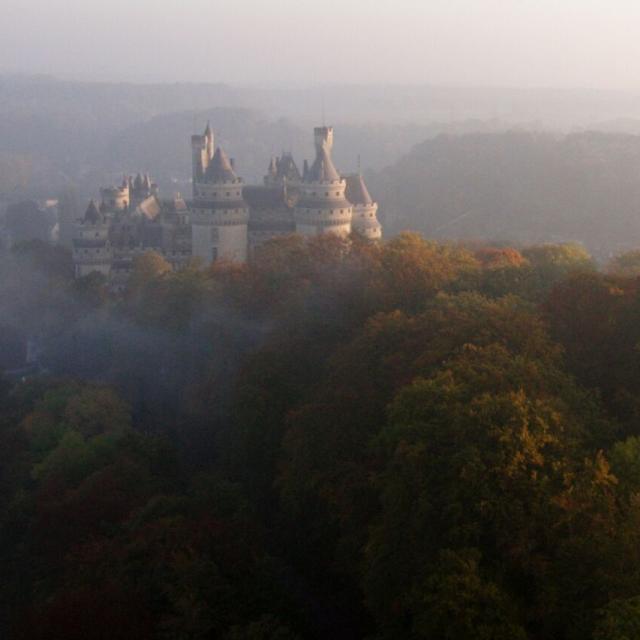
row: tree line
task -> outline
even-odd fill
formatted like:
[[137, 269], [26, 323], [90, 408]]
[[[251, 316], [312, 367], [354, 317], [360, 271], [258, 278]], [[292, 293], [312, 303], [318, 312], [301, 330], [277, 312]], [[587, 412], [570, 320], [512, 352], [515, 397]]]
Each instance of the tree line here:
[[149, 253], [139, 258], [126, 291], [115, 296], [98, 274], [74, 281], [68, 254], [38, 243], [22, 244], [0, 262], [5, 340], [21, 332], [39, 338], [41, 374], [24, 380], [4, 379], [0, 390], [0, 628], [11, 638], [305, 639], [310, 638], [425, 639], [624, 640], [640, 633], [640, 351], [640, 253], [625, 254], [601, 270], [579, 245], [539, 245], [518, 250], [502, 246], [439, 243], [404, 234], [376, 246], [355, 237], [284, 238], [262, 246], [248, 265], [218, 264], [172, 272], [161, 256]]

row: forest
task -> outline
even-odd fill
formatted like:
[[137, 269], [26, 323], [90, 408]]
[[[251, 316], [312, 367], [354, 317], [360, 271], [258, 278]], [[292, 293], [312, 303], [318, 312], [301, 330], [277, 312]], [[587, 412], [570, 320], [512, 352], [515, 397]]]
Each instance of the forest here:
[[0, 350], [6, 371], [17, 369], [26, 337], [38, 339], [38, 372], [3, 376], [0, 387], [0, 636], [17, 639], [310, 640], [322, 638], [384, 640], [628, 640], [640, 634], [640, 252], [623, 254], [601, 269], [580, 245], [507, 246], [433, 242], [408, 232], [375, 246], [355, 237], [284, 238], [262, 246], [248, 265], [218, 264], [172, 272], [161, 255], [141, 255], [125, 292], [113, 295], [97, 274], [75, 281], [68, 253], [35, 241], [0, 256]]
[[468, 133], [464, 135], [441, 135], [427, 139], [391, 165], [367, 176], [373, 193], [378, 194], [386, 231], [397, 232], [410, 228], [435, 239], [487, 239], [520, 244], [580, 241], [601, 261], [614, 254], [635, 249], [633, 240], [640, 232], [636, 213], [640, 199], [637, 176], [640, 169], [640, 136], [588, 131], [559, 136], [548, 132], [512, 131], [499, 133]]

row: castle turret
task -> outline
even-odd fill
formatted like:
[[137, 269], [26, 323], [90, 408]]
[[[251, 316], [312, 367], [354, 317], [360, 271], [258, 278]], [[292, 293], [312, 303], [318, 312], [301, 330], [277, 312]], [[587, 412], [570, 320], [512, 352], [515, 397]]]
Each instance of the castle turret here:
[[332, 152], [334, 137], [333, 127], [322, 126], [314, 128], [314, 139], [316, 152], [322, 148], [326, 148], [328, 152]]
[[276, 185], [278, 180], [278, 162], [276, 157], [272, 155], [270, 162], [267, 172], [266, 176], [264, 178], [264, 182], [265, 186], [269, 186]]
[[124, 180], [121, 186], [111, 186], [100, 189], [101, 203], [101, 207], [105, 212], [116, 213], [127, 210], [130, 204], [131, 200], [130, 186], [128, 180]]
[[366, 238], [372, 240], [379, 240], [382, 236], [382, 228], [377, 218], [378, 204], [372, 199], [361, 174], [356, 174], [346, 178], [346, 197], [353, 206], [352, 229]]
[[249, 212], [243, 197], [243, 180], [239, 178], [226, 153], [219, 146], [201, 176], [197, 176], [194, 183], [194, 197], [191, 208], [192, 236], [193, 254], [208, 264], [218, 259], [233, 261], [246, 261], [248, 247], [247, 230]]
[[267, 175], [264, 178], [264, 185], [272, 187], [286, 185], [290, 186], [299, 184], [302, 179], [298, 168], [291, 153], [284, 152], [281, 157], [272, 157], [267, 171]]
[[205, 138], [206, 149], [207, 161], [209, 162], [213, 159], [214, 153], [214, 136], [213, 131], [211, 127], [210, 122], [207, 122], [207, 126], [205, 130], [204, 138]]
[[335, 168], [331, 156], [331, 151], [333, 144], [333, 129], [329, 127], [319, 127], [314, 129], [314, 138], [316, 149], [316, 157], [312, 167], [306, 165], [300, 189], [300, 198], [295, 209], [296, 231], [304, 235], [315, 235], [323, 233], [335, 233], [346, 236], [351, 232], [352, 206], [345, 195], [346, 183]]
[[92, 199], [83, 218], [77, 226], [76, 232], [73, 242], [73, 258], [77, 277], [83, 277], [95, 271], [108, 277], [111, 269], [112, 255], [109, 239], [109, 227], [107, 219]]
[[130, 191], [130, 205], [133, 210], [150, 197], [158, 195], [158, 189], [157, 184], [153, 182], [148, 172], [144, 174], [138, 173], [134, 180], [132, 181]]
[[202, 180], [213, 156], [214, 136], [209, 124], [208, 124], [204, 135], [193, 135], [191, 140], [192, 150], [192, 173], [193, 191], [194, 199], [196, 196], [196, 184]]

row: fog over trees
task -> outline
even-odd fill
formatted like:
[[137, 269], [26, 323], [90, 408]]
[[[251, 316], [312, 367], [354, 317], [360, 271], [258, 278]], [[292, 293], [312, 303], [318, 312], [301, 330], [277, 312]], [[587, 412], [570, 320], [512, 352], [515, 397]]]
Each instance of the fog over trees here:
[[540, 245], [521, 249], [482, 245], [438, 244], [407, 233], [376, 246], [355, 237], [284, 238], [264, 245], [248, 266], [223, 265], [172, 272], [161, 255], [143, 254], [124, 293], [112, 294], [97, 273], [76, 281], [66, 252], [38, 242], [20, 245], [0, 261], [1, 338], [4, 371], [19, 367], [21, 337], [38, 336], [38, 371], [5, 375], [0, 386], [0, 631], [5, 638], [145, 638], [246, 639], [343, 638], [616, 640], [634, 636], [640, 622], [638, 545], [640, 428], [638, 422], [639, 259], [636, 252], [617, 259], [602, 272], [580, 245]]

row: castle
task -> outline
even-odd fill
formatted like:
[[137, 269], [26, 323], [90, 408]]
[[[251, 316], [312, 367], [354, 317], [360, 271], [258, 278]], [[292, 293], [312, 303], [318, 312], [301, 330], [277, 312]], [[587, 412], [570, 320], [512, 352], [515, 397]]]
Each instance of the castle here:
[[176, 269], [183, 267], [193, 258], [198, 258], [204, 265], [216, 261], [245, 262], [256, 247], [270, 239], [294, 233], [313, 235], [328, 233], [347, 235], [354, 231], [373, 241], [381, 239], [382, 230], [377, 217], [377, 205], [370, 196], [361, 174], [342, 176], [332, 162], [333, 128], [323, 126], [314, 129], [315, 159], [310, 166], [306, 159], [301, 173], [290, 153], [271, 159], [262, 185], [246, 185], [236, 172], [235, 164], [220, 147], [215, 147], [213, 130], [208, 124], [204, 134], [191, 136], [193, 198], [188, 202], [178, 195], [170, 199], [160, 198], [157, 187], [147, 174], [124, 178], [121, 186], [100, 189], [100, 204], [92, 200], [82, 220], [74, 222], [71, 232], [76, 276], [80, 278], [96, 271], [106, 276], [114, 289], [123, 288], [130, 274], [134, 259], [147, 251], [157, 251]]

